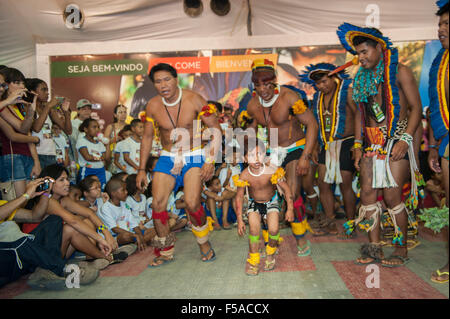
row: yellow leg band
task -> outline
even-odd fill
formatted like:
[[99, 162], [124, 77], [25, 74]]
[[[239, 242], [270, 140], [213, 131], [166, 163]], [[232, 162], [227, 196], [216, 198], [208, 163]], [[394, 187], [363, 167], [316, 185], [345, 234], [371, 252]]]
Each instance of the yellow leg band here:
[[291, 224], [291, 228], [294, 235], [300, 236], [305, 234], [307, 230], [308, 231], [312, 231], [312, 230], [306, 219], [299, 223], [296, 223], [292, 222]]
[[192, 226], [192, 232], [196, 238], [196, 239], [199, 244], [203, 244], [207, 242], [209, 239], [209, 235], [210, 229], [208, 224], [203, 225], [205, 226], [200, 227]]
[[266, 243], [269, 241], [269, 234], [267, 230], [262, 230], [262, 233], [265, 244]]
[[277, 247], [273, 247], [269, 245], [266, 245], [266, 253], [267, 255], [271, 255], [275, 254], [276, 250], [277, 252]]
[[255, 266], [259, 265], [260, 261], [260, 253], [251, 253], [250, 252], [249, 257], [247, 260], [248, 263], [254, 266]]

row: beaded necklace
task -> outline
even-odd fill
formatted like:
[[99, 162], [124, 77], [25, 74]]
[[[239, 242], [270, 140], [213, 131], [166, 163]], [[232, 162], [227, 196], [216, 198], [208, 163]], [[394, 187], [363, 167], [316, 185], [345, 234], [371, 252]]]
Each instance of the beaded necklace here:
[[368, 96], [373, 96], [378, 94], [378, 85], [382, 82], [384, 82], [383, 78], [384, 70], [384, 66], [383, 59], [380, 60], [375, 70], [375, 72], [371, 70], [360, 67], [354, 79], [353, 94], [352, 96], [354, 101], [358, 103], [363, 102], [368, 103]]

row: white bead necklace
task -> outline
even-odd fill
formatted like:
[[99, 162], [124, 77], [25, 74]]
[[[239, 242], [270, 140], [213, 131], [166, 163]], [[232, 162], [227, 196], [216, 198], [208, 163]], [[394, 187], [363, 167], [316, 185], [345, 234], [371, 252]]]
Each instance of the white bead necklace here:
[[176, 101], [172, 103], [167, 102], [162, 96], [162, 100], [165, 106], [171, 107], [177, 105], [181, 100], [182, 96], [182, 92], [183, 92], [180, 86], [178, 86], [179, 91], [179, 95]]
[[[274, 94], [274, 96], [270, 99], [272, 100], [267, 101], [267, 102], [263, 100], [260, 96], [258, 96], [259, 100], [259, 101], [262, 106], [267, 108], [272, 106], [275, 102], [279, 96], [280, 93], [276, 93], [278, 94]], [[281, 86], [277, 85], [278, 92], [280, 92], [280, 87]]]
[[260, 173], [258, 174], [254, 174], [251, 170], [249, 165], [248, 170], [248, 171], [250, 174], [251, 175], [255, 177], [259, 177], [260, 176], [264, 173], [266, 165], [265, 167], [265, 163], [261, 163], [263, 164], [263, 167]]

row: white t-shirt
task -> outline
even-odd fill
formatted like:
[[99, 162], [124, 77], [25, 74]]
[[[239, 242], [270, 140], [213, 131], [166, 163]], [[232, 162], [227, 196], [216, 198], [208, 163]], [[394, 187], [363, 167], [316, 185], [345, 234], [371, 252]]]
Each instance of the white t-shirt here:
[[78, 160], [80, 167], [99, 168], [105, 167], [103, 161], [99, 161], [91, 162], [86, 160], [80, 153], [80, 149], [87, 148], [89, 154], [96, 157], [101, 158], [102, 154], [106, 152], [106, 148], [104, 144], [98, 141], [94, 143], [90, 142], [85, 136], [81, 137], [81, 135], [77, 142], [76, 147], [78, 155]]
[[[71, 120], [72, 128], [72, 133], [71, 135], [72, 141], [75, 145], [77, 143], [78, 137], [81, 132], [79, 131], [79, 127], [83, 121], [77, 118]], [[84, 135], [84, 133], [81, 134]]]
[[222, 169], [219, 174], [219, 178], [221, 185], [224, 185], [225, 184], [228, 171], [228, 169], [231, 169], [231, 174], [230, 179], [228, 184], [231, 188], [235, 189], [236, 187], [232, 179], [233, 176], [238, 175], [241, 173], [241, 169], [238, 163], [236, 166], [231, 165], [227, 165], [227, 168]]
[[141, 197], [139, 202], [135, 200], [133, 196], [128, 196], [126, 200], [126, 204], [131, 208], [133, 216], [140, 221], [143, 221], [147, 218], [145, 218], [147, 207], [147, 201], [145, 195], [141, 194]]
[[177, 209], [176, 206], [176, 201], [180, 199], [184, 194], [184, 192], [181, 191], [177, 192], [176, 196], [175, 196], [173, 191], [169, 197], [168, 202], [167, 211], [175, 214], [179, 216], [180, 214], [181, 209]]
[[[122, 143], [119, 148], [120, 153], [119, 162], [122, 165], [126, 167], [126, 173], [129, 174], [136, 174], [137, 170], [132, 167], [132, 166], [125, 162], [124, 158], [124, 154], [128, 152], [129, 158], [130, 160], [134, 162], [136, 166], [139, 166], [140, 158], [140, 150], [141, 142], [136, 140], [132, 137], [131, 136], [121, 142]], [[117, 149], [116, 147], [116, 152], [118, 152]]]
[[112, 231], [113, 228], [118, 227], [128, 231], [133, 232], [133, 228], [137, 227], [139, 225], [139, 221], [134, 218], [132, 214], [131, 209], [125, 202], [121, 202], [120, 207], [116, 206], [109, 201], [104, 203], [98, 213], [99, 218], [103, 221], [104, 225], [108, 227]]
[[41, 155], [48, 155], [55, 156], [56, 154], [56, 148], [52, 138], [52, 131], [51, 133], [52, 122], [49, 115], [47, 117], [41, 129], [38, 133], [32, 132], [32, 136], [37, 136], [40, 140], [39, 144], [36, 145], [36, 149], [38, 154]]
[[150, 219], [144, 226], [147, 228], [154, 228], [154, 225], [152, 217], [152, 209], [151, 207], [153, 198], [151, 197], [149, 197], [146, 202], [146, 214], [149, 219]]
[[60, 136], [53, 136], [53, 140], [55, 145], [56, 151], [56, 155], [57, 163], [62, 164], [64, 164], [64, 161], [66, 157], [66, 153], [67, 153], [69, 149], [69, 145], [67, 140], [65, 136], [62, 134], [58, 135]]

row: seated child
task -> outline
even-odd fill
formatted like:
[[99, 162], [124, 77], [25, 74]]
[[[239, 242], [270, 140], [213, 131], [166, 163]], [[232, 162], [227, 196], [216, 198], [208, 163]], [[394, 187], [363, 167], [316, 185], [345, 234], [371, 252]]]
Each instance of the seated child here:
[[443, 174], [441, 173], [433, 173], [431, 177], [426, 183], [426, 188], [425, 186], [426, 191], [430, 194], [434, 202], [436, 207], [442, 208], [445, 204], [445, 193], [443, 179]]
[[126, 200], [126, 204], [131, 208], [133, 216], [138, 220], [139, 220], [139, 224], [141, 229], [145, 229], [144, 225], [149, 221], [146, 215], [146, 209], [147, 199], [137, 187], [136, 184], [136, 180], [137, 174], [132, 174], [127, 177], [126, 181], [126, 185], [128, 196]]
[[131, 212], [131, 208], [125, 203], [128, 195], [125, 183], [118, 179], [111, 179], [106, 185], [105, 189], [110, 198], [101, 208], [98, 213], [98, 215], [116, 238], [119, 245], [122, 245], [132, 243], [136, 243], [140, 251], [144, 250], [151, 239], [148, 235], [139, 228], [139, 221], [134, 218]]
[[[210, 180], [205, 182], [206, 187], [203, 192], [206, 197], [206, 205], [211, 215], [214, 222], [213, 226], [215, 230], [222, 230], [218, 219], [218, 215], [222, 214], [221, 218], [225, 215], [225, 211], [228, 212], [229, 207], [230, 203], [230, 199], [223, 196], [223, 188], [218, 177], [214, 175]], [[222, 219], [224, 229], [228, 230], [232, 228], [229, 226], [227, 219]]]
[[82, 192], [80, 187], [77, 185], [70, 185], [69, 192], [69, 196], [72, 200], [76, 202], [80, 202], [82, 196]]
[[235, 176], [234, 181], [237, 187], [236, 202], [238, 226], [238, 235], [243, 236], [246, 230], [246, 227], [242, 217], [243, 213], [242, 209], [245, 193], [249, 198], [248, 211], [249, 233], [249, 252], [247, 275], [257, 275], [259, 272], [260, 256], [259, 249], [260, 239], [261, 221], [267, 226], [269, 239], [266, 249], [266, 260], [264, 270], [273, 270], [275, 266], [275, 254], [280, 240], [279, 225], [280, 201], [279, 192], [283, 194], [287, 203], [287, 210], [285, 216], [286, 221], [292, 222], [294, 220], [293, 201], [292, 195], [289, 187], [284, 177], [285, 173], [282, 168], [278, 168], [266, 160], [266, 150], [262, 141], [258, 141], [255, 147], [249, 146], [244, 151], [244, 157], [249, 166], [244, 170], [240, 176]]
[[80, 189], [81, 189], [85, 205], [87, 207], [93, 210], [97, 214], [105, 202], [109, 199], [107, 194], [102, 192], [101, 185], [96, 176], [90, 175], [82, 180], [79, 184]]
[[176, 231], [180, 230], [185, 227], [188, 221], [187, 219], [187, 215], [185, 211], [186, 205], [184, 201], [184, 193], [181, 186], [177, 193], [175, 197], [173, 191], [169, 197], [167, 209], [169, 213], [169, 226], [171, 231]]

